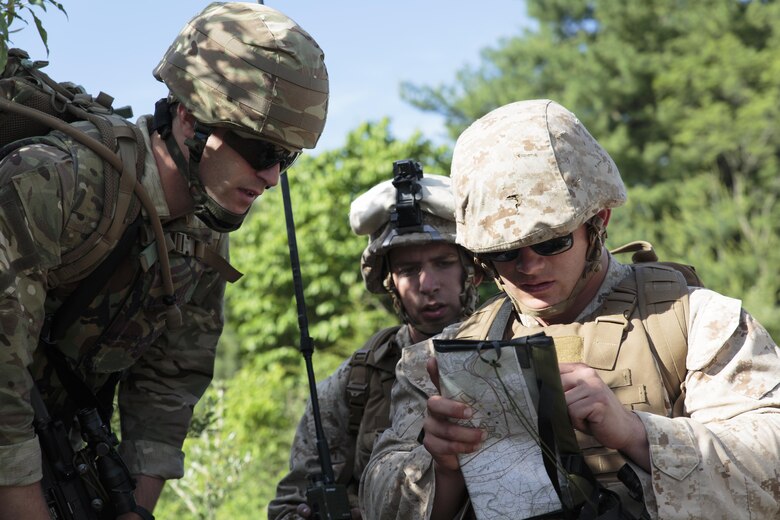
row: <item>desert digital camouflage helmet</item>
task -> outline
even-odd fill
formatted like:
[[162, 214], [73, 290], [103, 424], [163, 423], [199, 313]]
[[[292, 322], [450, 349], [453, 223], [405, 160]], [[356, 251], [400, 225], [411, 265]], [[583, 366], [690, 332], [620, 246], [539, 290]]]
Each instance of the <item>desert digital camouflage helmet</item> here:
[[155, 113], [156, 119], [173, 103], [181, 102], [198, 122], [195, 139], [189, 140], [190, 160], [178, 165], [196, 195], [196, 213], [211, 227], [220, 231], [228, 231], [238, 228], [246, 214], [234, 214], [221, 207], [205, 193], [197, 173], [198, 162], [207, 138], [214, 128], [225, 128], [230, 131], [227, 135], [237, 141], [258, 140], [258, 148], [268, 149], [266, 143], [275, 144], [281, 168], [288, 167], [303, 148], [314, 148], [323, 130], [326, 119], [329, 94], [329, 82], [323, 52], [314, 39], [294, 21], [279, 11], [261, 4], [245, 2], [213, 2], [192, 18], [179, 33], [153, 72], [154, 76], [168, 87], [170, 96]]
[[604, 237], [603, 222], [596, 216], [599, 211], [623, 205], [627, 197], [625, 187], [617, 167], [609, 155], [572, 112], [550, 99], [538, 99], [511, 103], [491, 111], [468, 127], [458, 138], [453, 152], [452, 177], [456, 216], [456, 241], [476, 254], [506, 251], [536, 244], [571, 233], [584, 224], [588, 224], [590, 242], [586, 256], [586, 264], [581, 281], [565, 301], [540, 311], [525, 308], [516, 301], [515, 306], [524, 313], [543, 317], [560, 313], [582, 289], [586, 277], [598, 268]]

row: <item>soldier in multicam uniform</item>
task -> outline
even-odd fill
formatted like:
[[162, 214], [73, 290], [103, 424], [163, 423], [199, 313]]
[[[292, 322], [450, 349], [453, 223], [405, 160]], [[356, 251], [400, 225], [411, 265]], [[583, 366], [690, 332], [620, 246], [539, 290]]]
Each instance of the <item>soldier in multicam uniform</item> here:
[[[395, 309], [405, 324], [380, 331], [329, 377], [318, 385], [318, 396], [322, 413], [323, 427], [331, 453], [336, 481], [346, 485], [354, 518], [362, 518], [357, 505], [358, 482], [370, 456], [375, 440], [389, 424], [390, 391], [395, 380], [394, 369], [403, 349], [439, 333], [446, 326], [459, 321], [473, 312], [478, 302], [477, 286], [482, 277], [482, 272], [476, 269], [471, 256], [455, 244], [454, 210], [450, 179], [444, 176], [424, 174], [419, 182], [422, 187], [421, 205], [423, 229], [406, 232], [397, 228], [390, 217], [396, 203], [396, 189], [390, 180], [380, 183], [356, 199], [350, 207], [350, 225], [356, 234], [369, 236], [369, 242], [361, 258], [362, 273], [368, 290], [375, 294], [389, 293]], [[268, 519], [310, 518], [311, 512], [306, 502], [306, 491], [311, 477], [321, 472], [315, 441], [314, 421], [310, 404], [299, 424], [291, 450], [290, 471], [278, 484], [277, 497], [269, 504]]]
[[[92, 392], [112, 398], [115, 388], [103, 388], [113, 373], [122, 372], [118, 395], [122, 427], [120, 452], [137, 481], [136, 502], [151, 512], [166, 479], [182, 477], [184, 456], [181, 449], [195, 405], [211, 381], [217, 341], [222, 329], [224, 281], [238, 273], [229, 266], [227, 232], [238, 228], [254, 200], [273, 185], [302, 149], [314, 147], [322, 131], [327, 113], [328, 79], [322, 51], [310, 35], [284, 14], [260, 4], [212, 3], [187, 23], [154, 71], [155, 78], [165, 83], [171, 93], [154, 114], [138, 119], [146, 151], [142, 184], [151, 198], [171, 246], [167, 260], [156, 256], [150, 215], [145, 210], [137, 244], [59, 343], [66, 365]], [[45, 316], [54, 313], [75, 285], [52, 287], [51, 278], [63, 255], [77, 247], [99, 222], [103, 205], [103, 163], [92, 151], [62, 134], [52, 133], [46, 143], [19, 147], [0, 162], [0, 267], [0, 340], [4, 346], [0, 359], [0, 518], [50, 518], [41, 493], [41, 451], [32, 425], [31, 390], [35, 381], [51, 414], [71, 425], [73, 408], [47, 354], [37, 347]], [[180, 309], [179, 327], [166, 327], [166, 315], [172, 306]], [[121, 518], [142, 518], [132, 511]]]
[[[764, 518], [780, 518], [780, 350], [762, 326], [733, 299], [700, 287], [688, 287], [676, 270], [620, 264], [603, 246], [612, 209], [626, 201], [625, 189], [615, 164], [572, 113], [549, 99], [509, 103], [478, 120], [459, 137], [454, 151], [452, 179], [456, 205], [457, 243], [471, 250], [491, 272], [514, 307], [503, 334], [506, 339], [543, 331], [554, 337], [580, 337], [580, 358], [559, 365], [569, 415], [585, 457], [598, 480], [622, 495], [624, 509], [636, 519], [646, 507], [645, 518]], [[478, 451], [484, 432], [452, 423], [472, 415], [468, 405], [439, 396], [437, 364], [430, 341], [405, 350], [397, 369], [392, 424], [379, 439], [363, 477], [360, 500], [367, 517], [374, 519], [450, 518], [470, 506], [457, 455]], [[673, 338], [681, 328], [683, 390], [665, 387], [671, 367], [664, 357], [664, 332]], [[446, 328], [441, 337], [485, 338], [485, 326], [494, 314], [484, 307], [460, 326]], [[633, 501], [614, 477], [618, 469], [628, 467], [638, 480], [640, 501]], [[687, 319], [676, 321], [678, 304], [687, 312]]]

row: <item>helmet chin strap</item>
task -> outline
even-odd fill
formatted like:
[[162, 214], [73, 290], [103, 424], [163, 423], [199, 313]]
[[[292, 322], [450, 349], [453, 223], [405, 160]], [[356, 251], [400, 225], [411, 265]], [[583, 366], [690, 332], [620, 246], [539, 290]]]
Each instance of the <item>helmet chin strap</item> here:
[[[606, 230], [603, 219], [597, 215], [586, 222], [586, 230], [588, 237], [588, 248], [586, 252], [586, 262], [581, 275], [567, 298], [556, 304], [539, 309], [531, 308], [522, 303], [506, 291], [503, 281], [497, 275], [495, 278], [497, 285], [508, 296], [516, 310], [522, 314], [536, 318], [545, 319], [560, 315], [569, 309], [577, 297], [581, 294], [587, 283], [601, 268], [601, 257], [606, 235]], [[492, 269], [494, 273], [498, 271]]]
[[221, 233], [233, 231], [239, 228], [249, 211], [239, 214], [231, 212], [220, 205], [208, 194], [200, 178], [199, 171], [200, 161], [208, 139], [212, 131], [209, 127], [196, 123], [194, 135], [184, 141], [189, 150], [189, 161], [185, 158], [173, 135], [170, 124], [158, 127], [157, 129], [170, 155], [187, 184], [194, 203], [194, 214], [211, 229]]

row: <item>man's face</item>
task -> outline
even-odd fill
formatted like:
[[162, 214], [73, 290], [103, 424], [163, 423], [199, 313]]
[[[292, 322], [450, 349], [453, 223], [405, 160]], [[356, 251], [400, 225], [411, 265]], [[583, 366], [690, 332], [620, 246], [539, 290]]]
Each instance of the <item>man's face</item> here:
[[537, 253], [530, 247], [520, 248], [518, 258], [505, 262], [493, 261], [493, 265], [497, 273], [502, 280], [506, 291], [523, 305], [531, 309], [540, 310], [558, 304], [569, 297], [582, 274], [586, 264], [587, 240], [586, 227], [583, 225], [573, 232], [573, 243], [570, 250], [551, 256], [544, 256]]
[[[464, 271], [455, 245], [444, 243], [429, 243], [431, 244], [403, 246], [390, 250], [388, 256], [391, 275], [401, 301], [412, 326], [417, 332], [428, 336], [438, 333], [446, 326], [459, 320], [461, 313], [460, 293], [463, 287]], [[413, 338], [418, 341], [425, 338]]]
[[209, 138], [200, 165], [199, 174], [208, 194], [221, 206], [232, 213], [243, 214], [260, 195], [268, 188], [275, 186], [279, 182], [280, 168], [278, 163], [262, 170], [256, 170], [235, 150], [224, 141], [225, 129], [216, 129]]

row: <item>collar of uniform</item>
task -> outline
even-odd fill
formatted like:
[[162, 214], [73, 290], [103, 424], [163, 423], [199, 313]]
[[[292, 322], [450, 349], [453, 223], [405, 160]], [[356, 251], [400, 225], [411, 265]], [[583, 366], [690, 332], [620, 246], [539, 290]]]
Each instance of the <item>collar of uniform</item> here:
[[142, 184], [151, 198], [160, 219], [165, 220], [170, 217], [170, 212], [164, 194], [159, 173], [152, 150], [149, 131], [149, 127], [152, 117], [149, 115], [145, 115], [138, 118], [137, 123], [143, 137], [146, 150], [144, 165], [144, 175], [142, 180]]
[[395, 335], [388, 341], [376, 348], [374, 352], [374, 360], [378, 362], [385, 357], [394, 345], [400, 350], [413, 344], [411, 337], [410, 327], [408, 324], [401, 327]]

